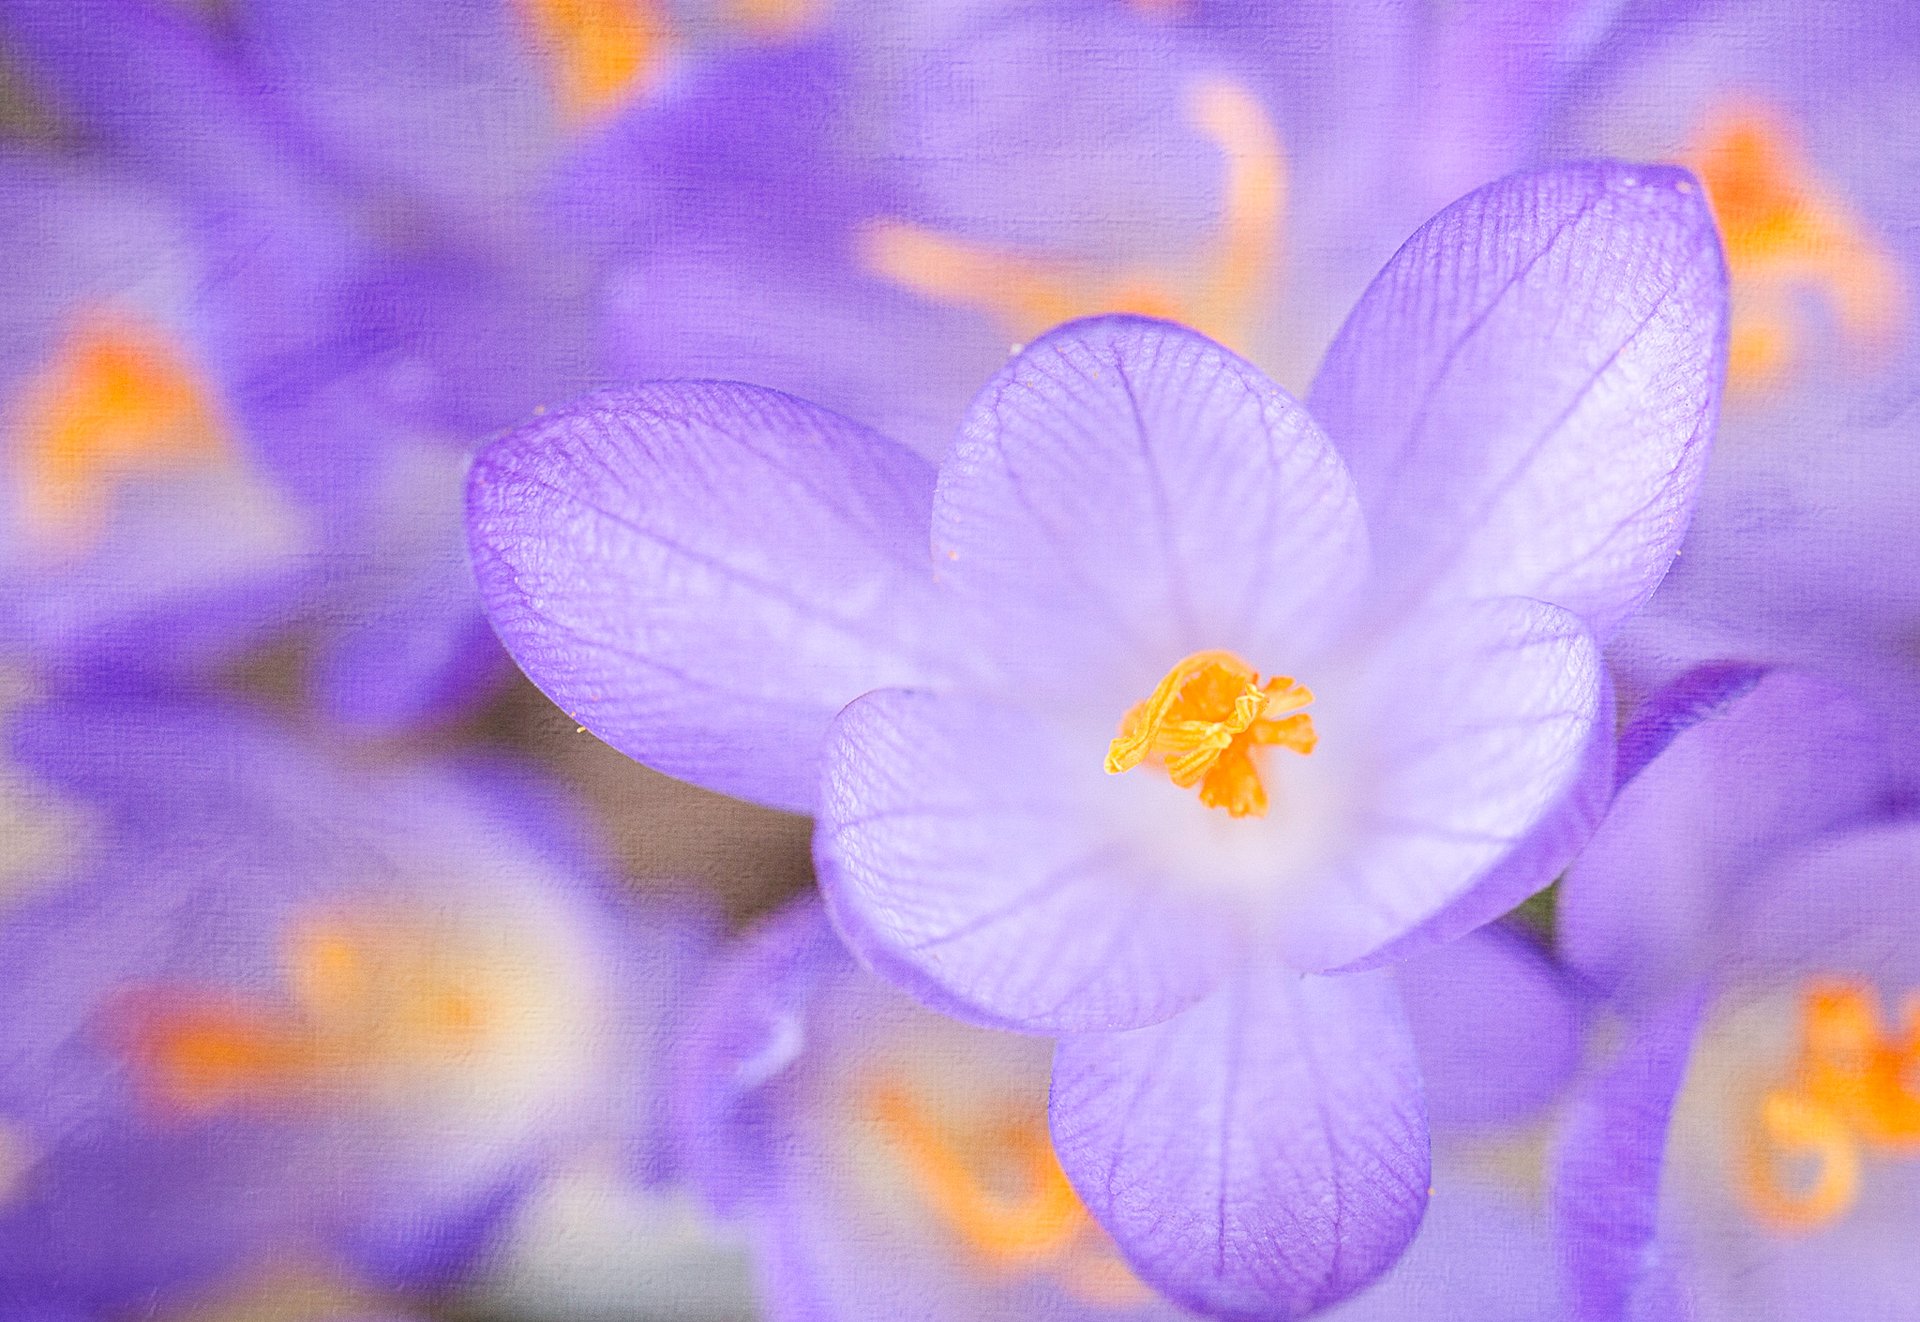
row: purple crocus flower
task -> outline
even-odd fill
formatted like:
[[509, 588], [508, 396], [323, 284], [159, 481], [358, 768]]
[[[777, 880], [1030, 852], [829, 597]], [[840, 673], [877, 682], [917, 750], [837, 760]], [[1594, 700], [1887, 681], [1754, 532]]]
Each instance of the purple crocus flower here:
[[[44, 110], [54, 139], [87, 144], [73, 172], [133, 175], [177, 212], [205, 271], [196, 274], [228, 311], [204, 357], [219, 374], [221, 419], [250, 466], [294, 509], [305, 532], [297, 593], [248, 607], [254, 635], [298, 630], [315, 657], [309, 673], [319, 706], [347, 724], [383, 730], [447, 717], [467, 707], [507, 670], [479, 611], [460, 536], [460, 488], [473, 442], [598, 379], [580, 261], [539, 203], [538, 183], [573, 138], [531, 131], [535, 118], [551, 130], [561, 117], [544, 86], [543, 53], [564, 64], [572, 47], [543, 48], [539, 15], [507, 4], [446, 12], [443, 6], [247, 6], [222, 23], [171, 4], [7, 2], [0, 23], [25, 90]], [[423, 120], [470, 127], [474, 116], [448, 114], [449, 98], [482, 96], [499, 112], [485, 123], [488, 157], [403, 130]], [[523, 78], [482, 89], [457, 55], [522, 45]], [[249, 527], [207, 500], [172, 492], [176, 520], [231, 537]], [[508, 131], [510, 91], [531, 93], [525, 135]]]
[[1723, 664], [1690, 672], [1654, 697], [1623, 738], [1621, 795], [1564, 884], [1559, 925], [1567, 960], [1615, 998], [1628, 1026], [1616, 1055], [1582, 1083], [1559, 1140], [1555, 1202], [1570, 1251], [1575, 1304], [1582, 1319], [1899, 1317], [1915, 1282], [1910, 1240], [1920, 1145], [1920, 1093], [1915, 1090], [1913, 893], [1920, 876], [1920, 823], [1889, 815], [1891, 775], [1876, 718], [1847, 692], [1807, 673]]
[[1687, 549], [1656, 601], [1623, 640], [1618, 655], [1635, 686], [1657, 684], [1696, 663], [1728, 656], [1856, 671], [1863, 663], [1904, 672], [1884, 705], [1896, 725], [1918, 682], [1909, 642], [1920, 629], [1920, 577], [1915, 574], [1920, 486], [1912, 402], [1920, 361], [1920, 195], [1911, 166], [1920, 145], [1911, 103], [1920, 27], [1913, 9], [1846, 0], [1824, 5], [1693, 4], [1687, 22], [1652, 26], [1652, 37], [1569, 104], [1564, 134], [1582, 149], [1687, 162], [1702, 178], [1724, 237], [1731, 280], [1731, 357], [1724, 426]]
[[0, 1213], [0, 1299], [98, 1316], [192, 1298], [240, 1275], [291, 1260], [338, 1265], [376, 1284], [415, 1287], [443, 1282], [472, 1264], [528, 1190], [559, 1164], [593, 1149], [615, 1152], [627, 1180], [656, 1183], [672, 1174], [658, 1066], [676, 1003], [713, 937], [708, 916], [677, 904], [623, 902], [559, 796], [516, 772], [344, 765], [230, 709], [144, 706], [27, 708], [11, 721], [16, 812], [66, 827], [15, 874], [0, 934], [12, 995], [0, 1028], [0, 1127], [8, 1159]]
[[[852, 1322], [856, 1319], [1190, 1318], [1133, 1276], [1088, 1213], [1054, 1158], [1045, 1125], [1049, 1042], [960, 1024], [929, 1012], [856, 965], [815, 901], [802, 901], [743, 943], [717, 971], [689, 1037], [681, 1087], [681, 1129], [694, 1177], [721, 1216], [744, 1220], [758, 1252], [762, 1308], [776, 1322]], [[1580, 1015], [1562, 980], [1528, 940], [1490, 928], [1400, 969], [1442, 1148], [1434, 1206], [1411, 1253], [1377, 1287], [1326, 1315], [1347, 1322], [1418, 1315], [1537, 1320], [1554, 1313], [1559, 1273], [1542, 1217], [1517, 1193], [1481, 1171], [1482, 1157], [1527, 1124], [1570, 1077], [1580, 1043]]]
[[1547, 92], [1574, 57], [1578, 27], [1567, 4], [1265, 3], [1154, 4], [1103, 0], [970, 0], [962, 3], [827, 6], [802, 41], [736, 48], [687, 69], [626, 109], [570, 168], [572, 204], [608, 249], [600, 290], [609, 363], [626, 378], [713, 377], [751, 380], [812, 399], [937, 458], [978, 386], [1016, 345], [1069, 318], [1127, 312], [1178, 320], [1237, 350], [1288, 387], [1299, 387], [1360, 290], [1408, 231], [1452, 199], [1531, 160]]
[[102, 666], [165, 668], [220, 656], [261, 633], [260, 617], [284, 610], [317, 539], [310, 517], [258, 459], [236, 401], [242, 368], [228, 348], [236, 309], [211, 274], [218, 263], [171, 200], [127, 176], [17, 150], [0, 159], [0, 209], [16, 259], [5, 273], [0, 318], [0, 565], [8, 605], [0, 624], [0, 665], [67, 679], [91, 675]]
[[1016, 356], [980, 396], [939, 476], [912, 453], [826, 410], [756, 387], [674, 382], [584, 401], [495, 444], [475, 465], [469, 500], [477, 571], [497, 628], [525, 669], [564, 709], [619, 748], [670, 774], [776, 806], [819, 810], [815, 857], [838, 926], [862, 958], [938, 1007], [993, 1025], [1068, 1033], [1055, 1060], [1052, 1127], [1067, 1173], [1140, 1275], [1183, 1305], [1230, 1318], [1296, 1315], [1342, 1298], [1389, 1265], [1417, 1226], [1428, 1178], [1418, 1071], [1392, 981], [1383, 972], [1324, 978], [1459, 935], [1543, 885], [1564, 862], [1612, 780], [1595, 642], [1652, 592], [1682, 531], [1718, 395], [1724, 286], [1718, 246], [1697, 188], [1681, 171], [1594, 164], [1516, 177], [1472, 194], [1425, 226], [1376, 280], [1328, 354], [1306, 410], [1230, 352], [1179, 326], [1122, 316], [1069, 324]]

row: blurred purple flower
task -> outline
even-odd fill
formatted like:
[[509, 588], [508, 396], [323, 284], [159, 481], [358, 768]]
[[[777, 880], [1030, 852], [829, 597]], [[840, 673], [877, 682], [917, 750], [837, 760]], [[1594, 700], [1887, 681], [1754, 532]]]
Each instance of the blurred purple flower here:
[[1892, 815], [1892, 775], [1877, 720], [1848, 693], [1803, 672], [1723, 665], [1694, 670], [1655, 696], [1623, 737], [1623, 786], [1614, 808], [1564, 882], [1559, 929], [1569, 963], [1615, 997], [1628, 1029], [1616, 1055], [1581, 1084], [1558, 1144], [1555, 1205], [1569, 1247], [1577, 1315], [1586, 1322], [1620, 1319], [1877, 1316], [1912, 1288], [1911, 1254], [1904, 1252], [1920, 1170], [1910, 1158], [1920, 1135], [1912, 991], [1916, 984], [1913, 895], [1920, 880], [1920, 824]]
[[675, 1009], [714, 935], [708, 915], [677, 903], [623, 901], [561, 799], [545, 786], [493, 767], [440, 771], [337, 764], [230, 709], [109, 706], [30, 708], [13, 718], [11, 757], [33, 790], [15, 793], [36, 815], [58, 812], [69, 828], [14, 880], [18, 897], [0, 920], [0, 949], [17, 993], [0, 1031], [0, 1127], [8, 1160], [0, 1211], [0, 1298], [97, 1316], [187, 1299], [237, 1276], [294, 1259], [338, 1264], [380, 1286], [438, 1284], [473, 1265], [525, 1193], [560, 1163], [613, 1144], [628, 1179], [656, 1183], [673, 1173], [659, 1067]]
[[1302, 977], [1401, 955], [1480, 925], [1544, 884], [1564, 863], [1612, 784], [1612, 750], [1591, 634], [1604, 638], [1654, 589], [1681, 534], [1717, 402], [1725, 299], [1720, 253], [1696, 187], [1680, 172], [1595, 164], [1520, 176], [1468, 196], [1420, 231], [1375, 282], [1329, 353], [1306, 411], [1244, 362], [1189, 330], [1127, 317], [1073, 323], [1018, 355], [980, 397], [939, 477], [911, 453], [825, 410], [755, 387], [680, 382], [587, 401], [495, 444], [475, 466], [469, 498], [477, 571], [497, 628], [536, 683], [613, 745], [670, 774], [778, 806], [821, 810], [815, 855], [837, 923], [863, 957], [937, 1006], [999, 1025], [1070, 1032], [1056, 1061], [1053, 1125], [1064, 1164], [1141, 1275], [1186, 1304], [1224, 1316], [1293, 1315], [1340, 1299], [1388, 1266], [1417, 1225], [1428, 1177], [1417, 1067], [1389, 977]]
[[[680, 1126], [694, 1179], [721, 1216], [744, 1220], [759, 1250], [762, 1303], [771, 1319], [840, 1322], [911, 1315], [935, 1320], [1190, 1317], [1134, 1278], [1089, 1216], [1053, 1156], [1045, 1126], [1048, 1042], [961, 1025], [925, 1010], [858, 967], [815, 903], [805, 901], [756, 932], [720, 967], [689, 1035], [680, 1084]], [[1553, 1308], [1559, 1278], [1544, 1224], [1522, 1195], [1475, 1169], [1472, 1156], [1521, 1131], [1572, 1076], [1582, 1019], [1562, 980], [1528, 941], [1491, 928], [1412, 962], [1400, 971], [1446, 1157], [1433, 1208], [1410, 1255], [1368, 1294], [1326, 1315], [1344, 1322], [1417, 1315], [1536, 1320]]]
[[1440, 9], [1419, 3], [1128, 3], [1118, 0], [965, 0], [933, 4], [827, 4], [799, 42], [734, 49], [685, 69], [619, 115], [569, 168], [568, 205], [608, 250], [600, 296], [610, 363], [624, 376], [746, 379], [805, 397], [937, 457], [979, 385], [1016, 345], [1065, 320], [1109, 312], [1176, 319], [1237, 350], [1288, 387], [1298, 386], [1367, 281], [1407, 233], [1451, 199], [1532, 160], [1550, 94], [1580, 57], [1575, 5], [1494, 2]]
[[[587, 132], [561, 104], [593, 31], [555, 31], [552, 5], [260, 4], [212, 16], [169, 4], [8, 0], [0, 23], [21, 88], [45, 120], [46, 153], [75, 175], [137, 178], [193, 263], [188, 292], [222, 316], [190, 361], [213, 374], [224, 441], [300, 526], [296, 581], [279, 595], [246, 603], [247, 641], [295, 632], [313, 648], [312, 687], [322, 708], [348, 724], [380, 730], [449, 717], [466, 708], [507, 670], [479, 610], [459, 531], [461, 478], [474, 442], [601, 379], [587, 315], [587, 266], [541, 201], [544, 181]], [[258, 529], [177, 483], [161, 493], [191, 548]], [[127, 592], [163, 593], [176, 548], [162, 548], [130, 529]], [[19, 278], [85, 281], [88, 267], [117, 257], [63, 252], [48, 268]], [[173, 615], [138, 619], [128, 631], [188, 633]], [[39, 202], [30, 180], [19, 181], [16, 208]], [[130, 645], [105, 658], [117, 667], [142, 659]], [[43, 581], [52, 609], [78, 608]], [[123, 480], [137, 496], [156, 484]]]
[[1719, 0], [1690, 6], [1687, 22], [1650, 25], [1638, 50], [1592, 79], [1569, 104], [1558, 136], [1577, 150], [1686, 162], [1702, 177], [1725, 241], [1732, 289], [1730, 376], [1721, 436], [1686, 549], [1658, 597], [1622, 639], [1617, 654], [1633, 687], [1649, 688], [1700, 662], [1726, 657], [1821, 667], [1856, 678], [1863, 663], [1886, 673], [1860, 688], [1902, 735], [1920, 678], [1911, 641], [1920, 634], [1920, 457], [1915, 382], [1920, 375], [1920, 124], [1914, 112], [1914, 66], [1920, 59], [1920, 14], [1863, 0], [1758, 8]]
[[198, 242], [180, 208], [129, 178], [17, 152], [0, 161], [0, 210], [13, 252], [0, 301], [0, 566], [8, 605], [0, 624], [0, 665], [83, 681], [105, 666], [152, 671], [205, 662], [263, 634], [262, 618], [284, 617], [317, 540], [310, 517], [259, 461], [235, 400], [244, 369], [229, 348], [237, 309], [210, 286], [219, 258]]

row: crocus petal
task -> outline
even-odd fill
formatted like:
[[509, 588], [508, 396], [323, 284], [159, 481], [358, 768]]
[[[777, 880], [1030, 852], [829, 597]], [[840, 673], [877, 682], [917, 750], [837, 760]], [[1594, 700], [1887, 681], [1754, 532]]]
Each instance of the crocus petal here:
[[1725, 966], [1744, 979], [1790, 979], [1824, 975], [1839, 967], [1872, 975], [1897, 988], [1920, 986], [1920, 947], [1915, 944], [1915, 893], [1920, 890], [1920, 820], [1907, 818], [1829, 832], [1756, 874], [1735, 903], [1713, 919], [1727, 924]]
[[1681, 170], [1600, 163], [1563, 167], [1513, 177], [1470, 194], [1422, 227], [1378, 277], [1334, 343], [1310, 395], [1310, 406], [1351, 467], [1381, 559], [1412, 593], [1536, 596], [1575, 611], [1603, 638], [1651, 594], [1679, 545], [1704, 460], [1723, 373], [1726, 278], [1713, 223], [1697, 184]]
[[1481, 1126], [1517, 1122], [1542, 1109], [1570, 1082], [1579, 1061], [1585, 1016], [1566, 978], [1535, 941], [1506, 925], [1494, 924], [1402, 964], [1394, 970], [1418, 1051], [1432, 1120], [1438, 1126]]
[[1143, 790], [1105, 775], [1097, 751], [1075, 758], [1076, 745], [1031, 712], [962, 697], [893, 690], [870, 693], [840, 714], [828, 742], [815, 853], [823, 889], [841, 933], [862, 957], [940, 1009], [984, 1023], [1038, 1030], [1131, 1028], [1165, 1018], [1204, 995], [1241, 938], [1230, 910], [1174, 879], [1143, 843], [1109, 829]]
[[1688, 993], [1639, 1022], [1619, 1056], [1583, 1083], [1573, 1099], [1554, 1157], [1552, 1208], [1569, 1249], [1571, 1286], [1579, 1322], [1679, 1322], [1670, 1278], [1658, 1247], [1657, 1220], [1669, 1122], [1686, 1072], [1703, 1004], [1699, 996]]
[[1008, 670], [1033, 692], [1058, 693], [1102, 707], [1110, 724], [1148, 693], [1174, 663], [1196, 651], [1226, 648], [1265, 667], [1283, 666], [1320, 640], [1366, 570], [1365, 532], [1351, 486], [1337, 455], [1299, 405], [1247, 363], [1190, 330], [1139, 318], [1107, 317], [1069, 324], [1026, 349], [982, 392], [941, 475], [933, 528], [937, 571], [962, 601], [984, 605]]
[[1614, 709], [1613, 687], [1604, 671], [1596, 711], [1601, 715], [1591, 727], [1572, 787], [1526, 836], [1454, 901], [1403, 936], [1342, 970], [1355, 971], [1396, 963], [1456, 941], [1500, 917], [1559, 878], [1602, 822], [1614, 796], [1619, 754], [1614, 723], [1607, 717]]
[[1312, 761], [1325, 763], [1324, 775], [1351, 785], [1330, 802], [1324, 831], [1337, 844], [1276, 897], [1278, 945], [1294, 967], [1315, 972], [1361, 964], [1455, 904], [1556, 813], [1591, 762], [1591, 738], [1603, 689], [1593, 643], [1574, 616], [1534, 600], [1509, 599], [1426, 615], [1370, 648], [1352, 672], [1323, 687], [1315, 715], [1322, 742]]
[[1265, 1322], [1302, 1317], [1357, 1290], [1388, 1267], [1412, 1238], [1428, 1198], [1429, 1160], [1417, 1062], [1391, 979], [1384, 972], [1322, 979], [1249, 964], [1206, 1001], [1164, 1024], [1120, 1034], [1065, 1037], [1056, 1050], [1051, 1117], [1056, 1150], [1072, 1182], [1141, 1277], [1189, 1307], [1220, 1318]]
[[856, 424], [777, 392], [719, 383], [673, 383], [602, 395], [540, 420], [494, 444], [477, 462], [469, 486], [469, 529], [482, 595], [495, 626], [521, 665], [560, 706], [620, 750], [672, 776], [773, 806], [804, 810], [814, 803], [818, 747], [829, 720], [852, 697], [881, 685], [919, 682], [941, 667], [924, 544], [933, 475], [924, 461]]
[[[1606, 988], [1638, 994], [1657, 992], [1724, 958], [1754, 907], [1754, 884], [1790, 847], [1873, 814], [1885, 790], [1876, 722], [1847, 692], [1820, 678], [1783, 669], [1755, 678], [1743, 671], [1717, 667], [1688, 674], [1650, 701], [1623, 741], [1636, 760], [1661, 738], [1665, 746], [1621, 789], [1608, 816], [1567, 875], [1559, 909], [1563, 951], [1574, 966]], [[1769, 913], [1762, 927], [1778, 925]]]
[[554, 73], [541, 58], [534, 6], [488, 3], [448, 8], [419, 0], [286, 2], [267, 0], [235, 16], [244, 49], [269, 85], [280, 93], [296, 121], [364, 175], [407, 187], [473, 219], [494, 219], [538, 178], [540, 169], [560, 146], [560, 106], [548, 87]]

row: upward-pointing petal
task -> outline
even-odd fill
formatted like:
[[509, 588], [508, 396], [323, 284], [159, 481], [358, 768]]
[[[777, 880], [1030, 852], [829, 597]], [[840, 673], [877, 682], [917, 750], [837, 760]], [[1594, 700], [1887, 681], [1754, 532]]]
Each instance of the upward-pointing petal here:
[[564, 709], [613, 746], [656, 769], [710, 788], [787, 809], [808, 810], [815, 800], [819, 749], [830, 718], [849, 701], [876, 686], [924, 682], [944, 665], [925, 546], [934, 475], [924, 460], [851, 421], [778, 392], [727, 383], [679, 382], [601, 395], [537, 421], [497, 442], [479, 458], [469, 482], [469, 530], [476, 572], [491, 620], [524, 670]]
[[1292, 663], [1323, 639], [1367, 571], [1366, 537], [1354, 491], [1337, 454], [1300, 406], [1246, 362], [1192, 330], [1136, 317], [1102, 317], [1067, 324], [1029, 347], [981, 392], [941, 473], [933, 525], [937, 571], [960, 602], [980, 605], [1006, 664], [1027, 689], [1085, 701], [1113, 720], [1147, 693], [1176, 660], [1201, 650], [1227, 649], [1271, 669]]
[[1727, 282], [1716, 230], [1697, 183], [1681, 169], [1592, 162], [1519, 175], [1480, 189], [1442, 212], [1414, 235], [1374, 281], [1331, 348], [1310, 395], [1311, 412], [1338, 445], [1358, 487], [1381, 565], [1406, 591], [1536, 597], [1573, 610], [1602, 639], [1652, 593], [1680, 544], [1704, 462], [1724, 371]]

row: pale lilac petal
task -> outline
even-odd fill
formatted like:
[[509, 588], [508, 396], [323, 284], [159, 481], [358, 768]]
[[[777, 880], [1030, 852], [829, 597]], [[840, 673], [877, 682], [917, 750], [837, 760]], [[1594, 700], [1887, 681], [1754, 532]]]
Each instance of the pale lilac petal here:
[[1336, 786], [1308, 821], [1333, 841], [1319, 861], [1292, 878], [1275, 900], [1278, 947], [1296, 968], [1320, 971], [1364, 962], [1454, 905], [1556, 813], [1591, 765], [1591, 737], [1603, 691], [1598, 656], [1578, 619], [1534, 600], [1508, 599], [1427, 615], [1368, 648], [1353, 670], [1315, 682], [1320, 747], [1309, 760], [1311, 772]]
[[921, 682], [945, 666], [925, 541], [933, 474], [923, 460], [848, 420], [776, 392], [722, 383], [665, 383], [602, 395], [537, 421], [496, 443], [478, 459], [469, 486], [469, 531], [481, 592], [495, 626], [522, 667], [569, 715], [630, 756], [670, 775], [737, 796], [800, 811], [814, 804], [819, 743], [833, 714], [856, 695], [882, 685]]
[[1616, 706], [1610, 677], [1603, 670], [1596, 710], [1600, 716], [1592, 725], [1573, 786], [1511, 851], [1473, 882], [1461, 896], [1413, 930], [1344, 969], [1354, 971], [1394, 964], [1445, 945], [1489, 924], [1559, 878], [1602, 822], [1614, 796], [1619, 752], [1611, 714]]
[[1559, 907], [1561, 946], [1568, 960], [1601, 987], [1645, 995], [1690, 978], [1725, 960], [1756, 907], [1756, 884], [1789, 850], [1819, 835], [1873, 816], [1887, 791], [1876, 721], [1851, 695], [1821, 678], [1783, 669], [1764, 674], [1715, 666], [1684, 675], [1650, 702], [1622, 740], [1635, 761], [1664, 739], [1664, 744], [1621, 789], [1606, 819], [1566, 876]]
[[1706, 453], [1723, 373], [1726, 278], [1713, 222], [1695, 181], [1678, 169], [1594, 163], [1518, 175], [1472, 193], [1424, 226], [1383, 271], [1342, 329], [1310, 393], [1311, 411], [1337, 443], [1359, 489], [1383, 569], [1411, 592], [1469, 596], [1515, 594], [1539, 597], [1577, 612], [1603, 638], [1651, 594], [1680, 543]]
[[1394, 969], [1421, 1064], [1430, 1116], [1436, 1127], [1514, 1124], [1540, 1111], [1570, 1083], [1580, 1060], [1586, 1014], [1567, 978], [1536, 941], [1507, 925], [1495, 924], [1401, 964]]
[[1025, 688], [1103, 707], [1112, 724], [1183, 657], [1200, 650], [1230, 649], [1264, 670], [1283, 668], [1324, 638], [1366, 571], [1365, 533], [1353, 491], [1338, 457], [1299, 405], [1244, 361], [1188, 329], [1136, 317], [1107, 317], [1069, 324], [1024, 351], [982, 392], [941, 475], [933, 528], [937, 570], [959, 600], [982, 608], [1009, 671]]
[[1390, 1267], [1416, 1231], [1429, 1194], [1429, 1157], [1417, 1062], [1391, 978], [1383, 972], [1330, 978], [1294, 975], [1268, 965], [1249, 964], [1202, 1004], [1163, 1024], [1122, 1034], [1064, 1038], [1056, 1050], [1051, 1114], [1056, 1150], [1074, 1186], [1143, 1278], [1190, 1308], [1221, 1318], [1263, 1322], [1299, 1318], [1349, 1295]]
[[1663, 1007], [1632, 1028], [1630, 1038], [1616, 1057], [1584, 1082], [1574, 1096], [1554, 1154], [1551, 1196], [1553, 1212], [1569, 1253], [1570, 1284], [1579, 1322], [1679, 1322], [1669, 1262], [1663, 1257], [1658, 1236], [1658, 1218], [1669, 1123], [1687, 1070], [1703, 1005], [1699, 996], [1690, 994]]
[[1828, 975], [1837, 968], [1866, 973], [1902, 990], [1920, 985], [1920, 820], [1909, 817], [1832, 831], [1800, 849], [1786, 852], [1774, 866], [1760, 869], [1715, 921], [1726, 925], [1722, 968], [1743, 980], [1787, 980]]
[[1138, 778], [1109, 777], [1102, 768], [1104, 740], [1067, 738], [1042, 715], [981, 700], [894, 690], [871, 693], [840, 714], [828, 742], [815, 853], [823, 889], [841, 932], [864, 959], [932, 1004], [966, 1018], [1027, 1029], [1082, 1030], [1133, 1027], [1165, 1018], [1204, 995], [1244, 936], [1232, 907], [1177, 875], [1126, 822], [1143, 796], [1168, 787]]

